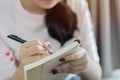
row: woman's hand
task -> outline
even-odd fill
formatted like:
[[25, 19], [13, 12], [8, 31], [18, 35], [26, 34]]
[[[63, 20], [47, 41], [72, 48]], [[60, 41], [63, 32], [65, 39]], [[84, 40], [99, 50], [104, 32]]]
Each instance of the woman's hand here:
[[61, 62], [64, 62], [58, 66], [54, 69], [52, 70], [53, 74], [56, 74], [57, 72], [60, 73], [65, 73], [80, 74], [82, 73], [87, 69], [88, 65], [88, 61], [89, 63], [88, 59], [89, 61], [88, 56], [88, 55], [86, 50], [82, 48], [79, 48], [76, 52], [72, 54], [60, 59]]
[[36, 61], [40, 60], [49, 55], [48, 50], [44, 47], [48, 47], [46, 46], [50, 44], [51, 43], [47, 42], [43, 44], [39, 41], [37, 40], [33, 40], [28, 42], [27, 42], [22, 45], [20, 49], [20, 53], [19, 56], [21, 64], [24, 65], [35, 62]]
[[19, 55], [20, 61], [19, 67], [18, 68], [13, 76], [10, 80], [24, 80], [23, 66], [34, 62], [42, 59], [49, 55], [50, 55], [48, 50], [52, 49], [51, 48], [51, 46], [49, 42], [41, 43], [40, 41], [36, 40], [31, 40], [33, 41], [29, 41], [25, 43], [21, 46]]
[[101, 77], [102, 73], [101, 68], [99, 62], [96, 62], [90, 59], [86, 50], [82, 48], [79, 48], [78, 51], [77, 51], [74, 53], [63, 58], [59, 59], [59, 61], [63, 62], [63, 63], [59, 65], [55, 68], [52, 70], [52, 72], [54, 75], [58, 73], [69, 73], [76, 74], [80, 75], [81, 79], [84, 80], [101, 80]]

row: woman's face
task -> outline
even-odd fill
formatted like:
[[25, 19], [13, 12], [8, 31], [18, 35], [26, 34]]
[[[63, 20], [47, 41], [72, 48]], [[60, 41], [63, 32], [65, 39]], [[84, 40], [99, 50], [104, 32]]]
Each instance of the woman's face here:
[[49, 9], [53, 7], [58, 3], [63, 0], [33, 0], [37, 6], [38, 6], [43, 9]]

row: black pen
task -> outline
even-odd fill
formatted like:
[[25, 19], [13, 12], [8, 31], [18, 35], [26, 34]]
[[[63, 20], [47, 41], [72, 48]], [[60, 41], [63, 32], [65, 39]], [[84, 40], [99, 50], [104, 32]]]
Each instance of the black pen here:
[[[25, 40], [15, 35], [8, 35], [7, 37], [14, 40], [23, 44], [24, 43], [28, 41], [26, 40]], [[53, 54], [53, 52], [48, 49], [44, 46], [42, 46], [46, 49], [47, 49], [50, 54]]]
[[14, 40], [18, 42], [23, 43], [27, 42], [27, 40], [25, 40], [15, 35], [8, 35], [7, 37]]

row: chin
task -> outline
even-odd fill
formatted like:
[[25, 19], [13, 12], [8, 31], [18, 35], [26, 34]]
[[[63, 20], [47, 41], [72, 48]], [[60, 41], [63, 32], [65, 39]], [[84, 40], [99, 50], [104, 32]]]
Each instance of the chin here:
[[50, 9], [54, 7], [55, 6], [44, 6], [41, 8], [46, 9]]

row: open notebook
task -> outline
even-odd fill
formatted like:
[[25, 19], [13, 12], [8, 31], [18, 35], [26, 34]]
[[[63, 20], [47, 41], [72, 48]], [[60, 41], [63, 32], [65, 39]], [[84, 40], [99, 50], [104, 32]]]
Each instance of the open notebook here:
[[51, 70], [55, 68], [55, 67], [60, 64], [62, 63], [58, 60], [61, 58], [72, 53], [72, 52], [76, 52], [75, 51], [78, 47], [78, 46], [81, 44], [76, 41], [72, 43], [66, 47], [63, 48], [59, 50], [53, 54], [43, 59], [38, 61], [24, 66], [24, 72], [25, 80], [64, 80], [65, 78], [65, 76], [66, 78], [68, 74], [62, 73], [54, 75], [51, 73]]

